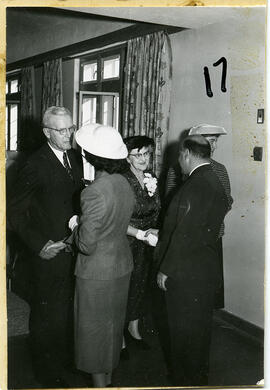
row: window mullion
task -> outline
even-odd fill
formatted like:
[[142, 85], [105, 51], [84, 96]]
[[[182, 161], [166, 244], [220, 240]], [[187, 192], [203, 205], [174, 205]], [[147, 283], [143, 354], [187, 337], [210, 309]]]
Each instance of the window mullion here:
[[7, 113], [8, 118], [7, 119], [7, 150], [10, 150], [10, 104], [8, 104], [7, 107], [8, 108]]
[[98, 80], [97, 85], [97, 91], [100, 92], [101, 92], [102, 88], [102, 70], [101, 66], [102, 62], [101, 55], [98, 55], [97, 65], [98, 75], [97, 82]]

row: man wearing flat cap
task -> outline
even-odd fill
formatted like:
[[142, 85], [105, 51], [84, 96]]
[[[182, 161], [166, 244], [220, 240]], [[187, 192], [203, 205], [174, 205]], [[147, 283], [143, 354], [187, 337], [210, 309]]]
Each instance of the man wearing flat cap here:
[[220, 268], [218, 264], [217, 242], [221, 226], [228, 207], [228, 200], [221, 182], [213, 171], [209, 162], [211, 151], [210, 143], [201, 135], [187, 136], [181, 143], [179, 154], [179, 163], [183, 172], [188, 178], [173, 198], [168, 209], [161, 232], [156, 254], [159, 265], [159, 272], [157, 278], [158, 285], [165, 293], [171, 342], [171, 360], [173, 384], [177, 386], [202, 386], [208, 384], [208, 376], [209, 352], [211, 337], [211, 326], [216, 288], [220, 278]]
[[[215, 151], [217, 147], [218, 138], [223, 135], [227, 134], [226, 130], [220, 126], [205, 124], [201, 124], [190, 129], [189, 135], [202, 135], [207, 139], [210, 144], [211, 148], [211, 153], [210, 164], [213, 170], [216, 174], [224, 188], [228, 201], [228, 208], [227, 213], [231, 210], [233, 201], [231, 194], [231, 187], [229, 178], [227, 170], [225, 166], [212, 158]], [[224, 308], [224, 292], [223, 251], [222, 238], [225, 233], [225, 227], [224, 223], [222, 223], [217, 244], [219, 255], [219, 263], [221, 271], [221, 278], [217, 288], [215, 299], [215, 309], [219, 309]]]
[[74, 258], [71, 253], [66, 251], [66, 244], [62, 241], [69, 233], [68, 222], [71, 216], [79, 210], [79, 193], [82, 186], [82, 166], [71, 146], [74, 127], [70, 111], [64, 107], [52, 106], [45, 111], [43, 119], [43, 131], [47, 141], [43, 146], [30, 157], [20, 173], [16, 187], [8, 205], [8, 222], [9, 228], [15, 231], [28, 248], [30, 255], [28, 259], [31, 267], [31, 274], [33, 289], [30, 305], [31, 309], [29, 322], [30, 338], [30, 343], [36, 380], [47, 387], [66, 387], [64, 380], [65, 367], [72, 360], [72, 339], [73, 331], [72, 327], [73, 311], [74, 279]]

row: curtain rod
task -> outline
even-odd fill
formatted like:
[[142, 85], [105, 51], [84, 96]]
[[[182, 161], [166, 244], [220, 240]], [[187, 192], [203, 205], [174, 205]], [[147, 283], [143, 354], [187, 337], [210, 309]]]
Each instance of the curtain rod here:
[[104, 50], [109, 48], [121, 46], [128, 42], [127, 41], [128, 40], [123, 41], [107, 45], [103, 46], [104, 47], [97, 48], [82, 52], [74, 54], [75, 55], [66, 56], [68, 57], [63, 58], [63, 60], [75, 58], [81, 56], [82, 56], [96, 52]]
[[141, 36], [163, 30], [166, 30], [168, 34], [175, 33], [184, 30], [184, 28], [178, 27], [151, 24], [141, 25], [137, 24], [112, 32], [82, 41], [62, 47], [45, 52], [20, 60], [7, 64], [6, 67], [7, 71], [33, 65], [36, 67], [42, 64], [43, 62], [58, 58], [64, 58], [79, 55], [76, 53], [82, 53], [88, 51], [91, 46], [93, 50], [106, 46], [106, 44], [119, 44], [125, 37], [125, 41]]

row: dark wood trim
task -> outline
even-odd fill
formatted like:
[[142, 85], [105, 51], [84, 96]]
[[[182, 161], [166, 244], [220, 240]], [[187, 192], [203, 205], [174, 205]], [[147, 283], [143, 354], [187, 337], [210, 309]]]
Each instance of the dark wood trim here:
[[258, 345], [263, 346], [264, 344], [264, 330], [261, 328], [237, 316], [222, 309], [215, 311], [214, 316], [214, 320], [217, 322], [229, 327], [250, 341]]
[[97, 37], [89, 39], [73, 44], [69, 45], [30, 57], [7, 64], [6, 69], [7, 72], [20, 68], [33, 65], [38, 66], [44, 62], [58, 58], [68, 59], [66, 58], [86, 51], [103, 47], [107, 45], [112, 44], [158, 31], [165, 30], [169, 34], [175, 33], [183, 30], [185, 28], [163, 25], [144, 23], [137, 23], [137, 24]]

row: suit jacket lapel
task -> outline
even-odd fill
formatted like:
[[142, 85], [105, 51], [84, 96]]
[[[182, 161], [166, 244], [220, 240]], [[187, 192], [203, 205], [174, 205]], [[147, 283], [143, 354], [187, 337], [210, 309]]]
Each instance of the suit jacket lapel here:
[[56, 170], [59, 174], [60, 176], [60, 173], [63, 177], [68, 178], [69, 181], [71, 181], [71, 179], [67, 171], [63, 165], [56, 156], [48, 144], [47, 143], [44, 147], [43, 154], [47, 161], [52, 166], [54, 171]]
[[[67, 179], [66, 181], [72, 182], [72, 181], [66, 169], [53, 152], [49, 145], [46, 143], [43, 147], [43, 155], [46, 160], [54, 169], [55, 170], [65, 178]], [[72, 169], [72, 172], [75, 182], [79, 183], [82, 178], [82, 163], [80, 163], [76, 157], [74, 150], [69, 150], [67, 151], [70, 164]]]
[[81, 180], [83, 176], [82, 170], [83, 172], [82, 164], [82, 160], [79, 160], [76, 155], [74, 149], [73, 151], [72, 149], [67, 151], [68, 156], [72, 170], [72, 173], [75, 181], [77, 182]]

